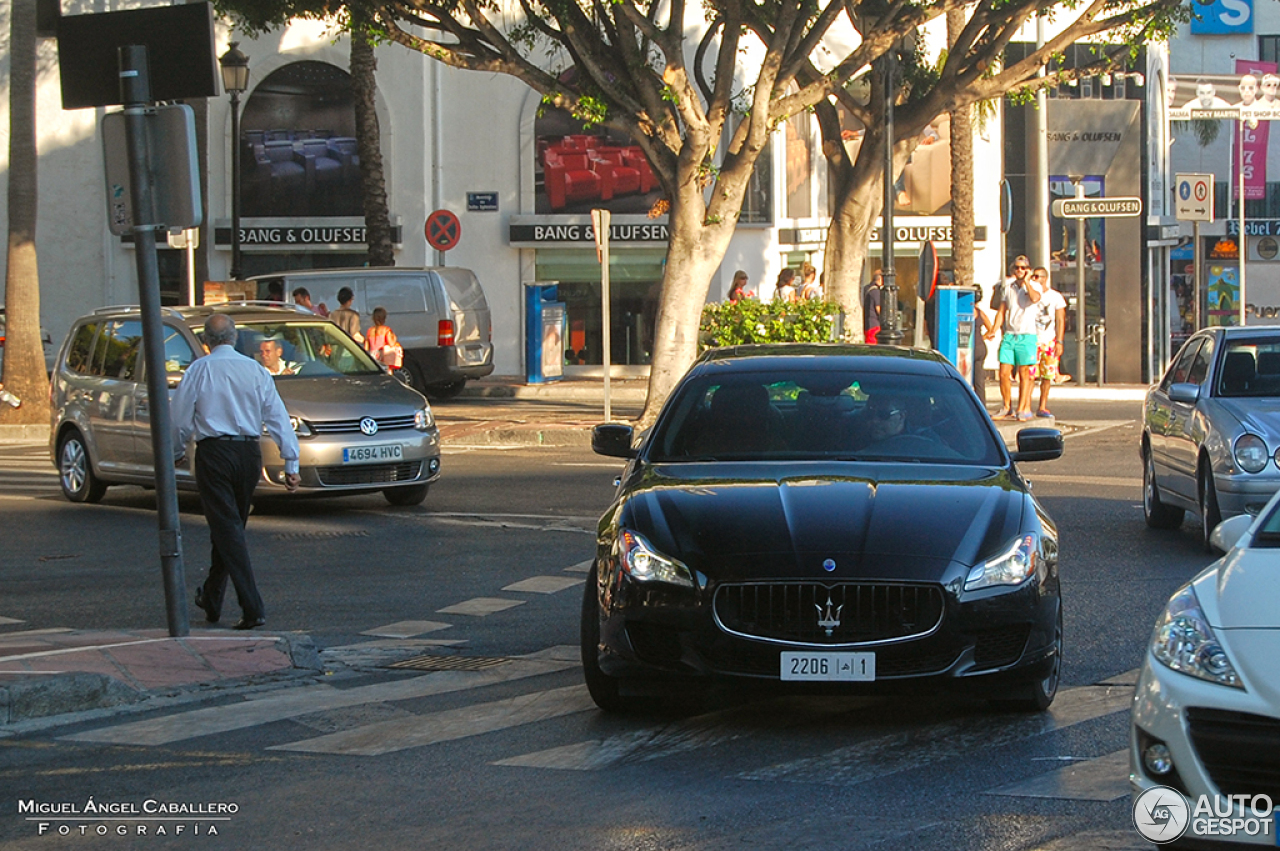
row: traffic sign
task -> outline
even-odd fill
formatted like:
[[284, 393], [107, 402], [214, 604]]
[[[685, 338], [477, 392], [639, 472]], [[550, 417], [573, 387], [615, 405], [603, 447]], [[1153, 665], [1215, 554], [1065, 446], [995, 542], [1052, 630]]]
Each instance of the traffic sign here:
[[1177, 174], [1175, 178], [1175, 215], [1178, 220], [1191, 221], [1214, 221], [1214, 174]]
[[1137, 197], [1112, 197], [1108, 198], [1066, 198], [1055, 200], [1052, 206], [1052, 211], [1055, 216], [1062, 218], [1129, 217], [1141, 215], [1142, 209], [1142, 199]]
[[427, 242], [433, 248], [440, 251], [448, 251], [460, 243], [461, 229], [460, 223], [456, 215], [448, 210], [441, 209], [433, 212], [426, 219], [424, 231]]

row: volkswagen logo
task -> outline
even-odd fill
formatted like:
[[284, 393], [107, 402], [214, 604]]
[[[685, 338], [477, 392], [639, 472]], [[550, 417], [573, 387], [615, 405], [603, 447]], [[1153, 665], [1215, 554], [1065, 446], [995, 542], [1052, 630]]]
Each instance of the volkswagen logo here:
[[376, 434], [379, 428], [377, 421], [371, 417], [365, 417], [360, 420], [359, 426], [362, 433], [371, 436]]

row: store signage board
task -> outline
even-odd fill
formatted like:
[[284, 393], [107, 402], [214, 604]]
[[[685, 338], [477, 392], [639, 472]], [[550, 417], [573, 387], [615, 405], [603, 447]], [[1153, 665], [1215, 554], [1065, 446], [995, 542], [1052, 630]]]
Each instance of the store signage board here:
[[1104, 198], [1065, 198], [1054, 200], [1052, 207], [1053, 215], [1060, 218], [1132, 217], [1142, 215], [1142, 201], [1139, 197], [1122, 197]]

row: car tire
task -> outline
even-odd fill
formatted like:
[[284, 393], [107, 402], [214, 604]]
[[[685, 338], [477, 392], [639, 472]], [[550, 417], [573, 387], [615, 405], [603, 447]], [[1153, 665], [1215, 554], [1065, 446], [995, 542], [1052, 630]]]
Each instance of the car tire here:
[[619, 680], [604, 673], [599, 666], [598, 659], [600, 615], [599, 611], [597, 570], [594, 565], [588, 575], [584, 591], [581, 618], [581, 658], [585, 682], [591, 697], [598, 707], [605, 712], [616, 713], [625, 711], [628, 707], [621, 697]]
[[1056, 695], [1060, 681], [1063, 647], [1063, 623], [1061, 605], [1059, 604], [1055, 630], [1053, 660], [1051, 671], [1043, 678], [1025, 686], [1015, 695], [994, 700], [993, 704], [1002, 710], [1026, 713], [1036, 713], [1048, 710]]
[[108, 486], [93, 472], [92, 463], [83, 436], [78, 430], [72, 429], [59, 441], [58, 454], [59, 482], [64, 495], [69, 501], [79, 503], [97, 503], [102, 499]]
[[1204, 551], [1210, 553], [1215, 552], [1210, 542], [1213, 530], [1222, 521], [1222, 517], [1212, 473], [1206, 466], [1202, 465], [1199, 490], [1200, 494], [1200, 512], [1202, 531], [1202, 543]]
[[461, 393], [466, 383], [466, 379], [460, 379], [455, 381], [430, 385], [426, 387], [426, 394], [431, 401], [443, 401], [453, 399]]
[[1177, 529], [1185, 519], [1185, 509], [1167, 505], [1161, 500], [1156, 479], [1152, 454], [1149, 449], [1144, 452], [1143, 491], [1143, 506], [1145, 523], [1151, 528], [1165, 530]]
[[427, 497], [429, 490], [429, 484], [384, 489], [382, 493], [387, 501], [394, 506], [406, 507], [420, 505]]

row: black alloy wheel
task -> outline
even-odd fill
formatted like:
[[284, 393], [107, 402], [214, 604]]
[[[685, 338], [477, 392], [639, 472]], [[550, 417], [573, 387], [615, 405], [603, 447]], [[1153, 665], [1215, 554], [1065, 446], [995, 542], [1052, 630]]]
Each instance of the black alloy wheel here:
[[1202, 544], [1204, 551], [1210, 553], [1214, 552], [1210, 539], [1213, 531], [1222, 519], [1212, 472], [1206, 463], [1202, 463], [1200, 475], [1200, 512], [1202, 531]]
[[581, 620], [581, 658], [585, 682], [592, 699], [601, 710], [612, 713], [624, 712], [629, 707], [620, 695], [619, 680], [604, 673], [598, 665], [598, 651], [600, 639], [597, 567], [593, 565], [587, 578], [583, 598]]
[[1023, 687], [1021, 691], [1013, 696], [993, 700], [992, 703], [1000, 709], [1024, 713], [1036, 713], [1048, 710], [1054, 699], [1060, 683], [1063, 647], [1063, 620], [1061, 603], [1059, 603], [1055, 629], [1051, 670], [1045, 677]]
[[1143, 488], [1143, 506], [1145, 523], [1151, 528], [1165, 530], [1177, 529], [1182, 523], [1185, 517], [1185, 510], [1163, 503], [1160, 497], [1154, 466], [1152, 452], [1148, 448], [1144, 453]]

